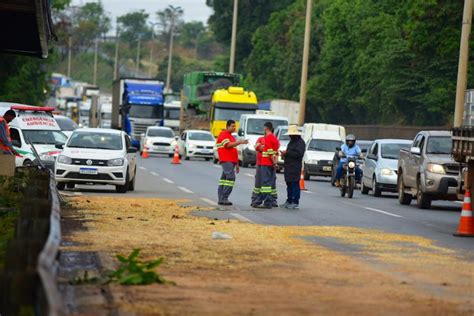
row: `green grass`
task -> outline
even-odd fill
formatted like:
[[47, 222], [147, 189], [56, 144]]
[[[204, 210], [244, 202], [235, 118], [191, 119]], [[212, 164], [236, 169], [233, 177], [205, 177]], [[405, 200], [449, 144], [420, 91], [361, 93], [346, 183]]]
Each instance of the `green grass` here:
[[5, 212], [0, 210], [0, 267], [0, 271], [3, 270], [4, 262], [6, 253], [6, 248], [8, 241], [13, 238], [14, 232], [15, 223], [19, 213], [18, 210], [12, 210]]

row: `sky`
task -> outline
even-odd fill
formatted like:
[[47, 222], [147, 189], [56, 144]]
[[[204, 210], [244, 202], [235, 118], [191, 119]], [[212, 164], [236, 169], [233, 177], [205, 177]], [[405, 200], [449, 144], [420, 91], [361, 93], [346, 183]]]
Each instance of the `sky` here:
[[[114, 22], [116, 17], [127, 13], [133, 11], [144, 9], [150, 16], [151, 21], [153, 21], [156, 12], [165, 8], [169, 5], [178, 6], [182, 7], [184, 10], [184, 14], [183, 19], [186, 21], [201, 21], [206, 24], [209, 17], [212, 13], [212, 10], [205, 5], [206, 0], [101, 0], [106, 11], [111, 15], [112, 20]], [[89, 2], [97, 2], [97, 0], [73, 0], [72, 5], [80, 5]]]

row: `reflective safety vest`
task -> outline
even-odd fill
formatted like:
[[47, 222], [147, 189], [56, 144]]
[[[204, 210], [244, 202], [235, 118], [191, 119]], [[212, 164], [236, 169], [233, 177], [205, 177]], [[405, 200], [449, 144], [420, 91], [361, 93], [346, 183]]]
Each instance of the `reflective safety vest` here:
[[[2, 117], [0, 117], [0, 126], [2, 126], [4, 125], [6, 129], [6, 133], [8, 141], [11, 142], [10, 131], [8, 124], [4, 118]], [[0, 149], [4, 152], [11, 152], [11, 149], [7, 145], [3, 143], [1, 139], [0, 140]], [[4, 122], [5, 124], [2, 123]]]
[[217, 144], [216, 145], [219, 157], [219, 159], [221, 163], [226, 162], [238, 163], [238, 155], [237, 148], [233, 147], [234, 148], [225, 148], [226, 144], [231, 143], [236, 141], [232, 134], [226, 130], [225, 130], [220, 133], [220, 134], [217, 140]]

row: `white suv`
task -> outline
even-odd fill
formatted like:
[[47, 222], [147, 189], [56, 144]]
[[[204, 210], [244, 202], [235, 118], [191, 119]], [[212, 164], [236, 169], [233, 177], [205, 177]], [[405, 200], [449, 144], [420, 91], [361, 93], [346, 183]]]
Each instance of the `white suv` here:
[[110, 129], [87, 128], [75, 130], [64, 147], [55, 164], [55, 176], [58, 188], [62, 190], [67, 185], [68, 188], [74, 188], [75, 184], [103, 184], [116, 185], [116, 192], [123, 193], [134, 190], [136, 173], [136, 155], [137, 149], [131, 146], [131, 142], [129, 136], [122, 131]]

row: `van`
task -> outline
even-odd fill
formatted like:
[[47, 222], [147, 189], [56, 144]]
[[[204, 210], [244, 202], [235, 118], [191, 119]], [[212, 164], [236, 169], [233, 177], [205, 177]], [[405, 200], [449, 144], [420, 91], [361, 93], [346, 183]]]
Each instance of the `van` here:
[[13, 146], [18, 153], [15, 160], [16, 166], [26, 166], [36, 164], [37, 160], [33, 150], [37, 153], [42, 164], [49, 169], [53, 170], [56, 158], [61, 151], [55, 145], [65, 145], [67, 137], [62, 131], [54, 118], [52, 113], [55, 109], [52, 107], [42, 107], [15, 105], [10, 108], [16, 112], [16, 118], [10, 122], [10, 134]]
[[112, 103], [110, 102], [104, 102], [106, 103], [102, 103], [100, 107], [100, 122], [99, 126], [102, 128], [111, 128], [112, 105]]
[[337, 148], [341, 147], [344, 142], [345, 136], [345, 128], [341, 126], [328, 124], [318, 124], [311, 123], [303, 125], [303, 138], [306, 143], [306, 149], [303, 161], [303, 171], [305, 180], [309, 180], [311, 176], [318, 176], [331, 177], [334, 166], [333, 165], [334, 156]]
[[238, 151], [239, 163], [244, 167], [256, 164], [256, 156], [255, 145], [258, 138], [264, 135], [264, 125], [267, 121], [273, 124], [274, 130], [280, 126], [288, 126], [288, 118], [281, 116], [277, 116], [266, 113], [264, 114], [260, 114], [261, 112], [257, 111], [257, 114], [243, 114], [240, 118], [240, 127], [238, 131], [239, 137], [248, 140], [248, 144], [244, 144], [237, 147]]

